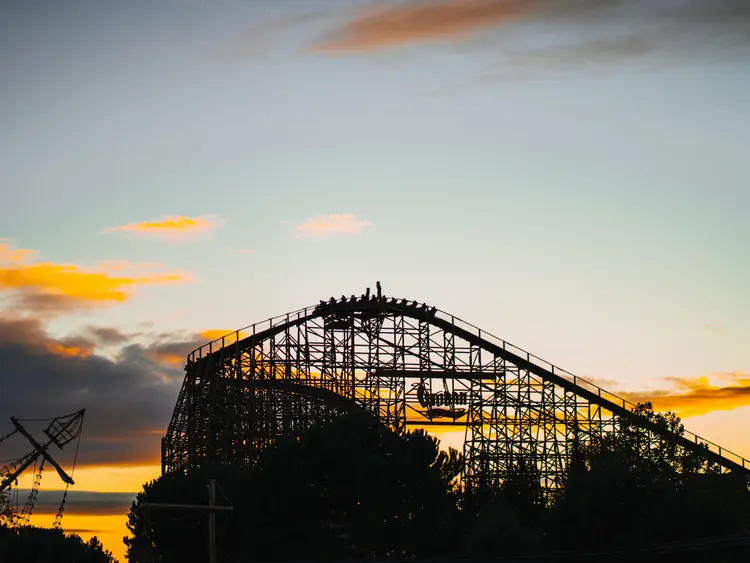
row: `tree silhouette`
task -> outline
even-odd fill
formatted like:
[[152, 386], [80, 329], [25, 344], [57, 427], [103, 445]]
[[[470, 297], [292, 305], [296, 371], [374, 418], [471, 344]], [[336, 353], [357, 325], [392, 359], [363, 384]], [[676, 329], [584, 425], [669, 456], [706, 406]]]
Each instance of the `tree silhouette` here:
[[206, 551], [206, 516], [153, 510], [147, 527], [137, 505], [143, 502], [205, 503], [206, 478], [216, 478], [221, 491], [236, 508], [231, 515], [217, 515], [217, 546], [226, 558], [247, 560], [334, 559], [371, 554], [385, 557], [438, 554], [451, 547], [450, 530], [457, 516], [456, 499], [456, 478], [463, 464], [460, 454], [454, 450], [440, 452], [438, 441], [420, 431], [400, 436], [369, 415], [357, 411], [325, 425], [318, 425], [299, 436], [282, 438], [272, 447], [265, 450], [253, 468], [218, 467], [162, 477], [146, 485], [131, 509], [128, 526], [132, 536], [125, 540], [130, 558], [140, 549], [154, 548], [165, 563], [180, 561]]
[[[556, 550], [562, 548], [608, 550], [625, 548], [640, 544], [652, 544], [745, 532], [749, 523], [750, 499], [745, 475], [724, 474], [701, 453], [688, 451], [672, 442], [658, 438], [641, 426], [623, 421], [613, 432], [581, 441], [577, 432], [564, 485], [547, 508], [542, 502], [540, 475], [532, 457], [522, 456], [509, 460], [510, 468], [503, 482], [494, 487], [483, 481], [477, 491], [468, 491], [464, 501], [468, 518], [465, 522], [467, 554], [475, 556], [494, 556], [532, 552], [541, 548]], [[685, 431], [681, 421], [674, 413], [655, 413], [650, 402], [636, 405], [635, 413], [653, 423], [679, 435]]]
[[0, 525], [0, 562], [5, 563], [26, 563], [30, 562], [41, 563], [73, 562], [78, 563], [116, 563], [109, 551], [105, 550], [98, 538], [94, 537], [85, 543], [77, 534], [64, 534], [61, 530], [26, 526], [18, 528], [10, 528]]
[[337, 419], [326, 426], [316, 426], [299, 438], [283, 440], [261, 457], [253, 476], [255, 494], [252, 500], [255, 510], [242, 510], [245, 520], [238, 519], [239, 530], [254, 531], [246, 536], [248, 544], [244, 551], [259, 559], [282, 559], [302, 557], [333, 558], [369, 554], [384, 556], [426, 555], [444, 550], [447, 537], [445, 532], [455, 514], [454, 481], [461, 464], [456, 451], [441, 455], [437, 440], [419, 431], [401, 437], [367, 414], [356, 413]]
[[[207, 536], [208, 514], [199, 510], [187, 512], [176, 509], [153, 508], [147, 510], [138, 508], [142, 502], [208, 505], [207, 483], [209, 479], [216, 479], [219, 484], [216, 504], [236, 504], [244, 494], [249, 494], [252, 486], [251, 474], [247, 468], [226, 465], [221, 466], [191, 469], [184, 474], [167, 474], [145, 484], [133, 503], [129, 512], [127, 525], [130, 535], [122, 539], [126, 546], [126, 556], [127, 560], [143, 559], [148, 560], [156, 554], [161, 561], [189, 561], [199, 556], [205, 559], [207, 555]], [[217, 545], [222, 546], [227, 544], [227, 527], [231, 516], [222, 512], [216, 512], [216, 529]]]
[[[594, 547], [667, 541], [743, 531], [748, 523], [747, 513], [750, 508], [746, 477], [730, 474], [722, 474], [699, 453], [688, 452], [672, 442], [655, 438], [642, 428], [629, 423], [624, 423], [614, 432], [592, 439], [590, 443], [575, 449], [568, 472], [566, 485], [554, 508], [552, 531], [561, 545], [568, 547]], [[673, 413], [655, 413], [650, 402], [637, 405], [635, 412], [652, 422], [680, 435], [685, 431], [680, 419]]]
[[0, 493], [0, 525], [2, 525], [10, 522], [13, 516], [13, 511], [11, 499], [10, 495], [7, 491], [3, 491], [5, 492]]
[[496, 556], [531, 552], [542, 546], [543, 533], [544, 499], [541, 484], [541, 474], [533, 458], [517, 457], [511, 461], [509, 470], [505, 478], [501, 483], [493, 485], [484, 482], [477, 491], [467, 491], [464, 498], [466, 517], [464, 521], [464, 532], [465, 536], [463, 548], [470, 556]]
[[[459, 555], [499, 556], [562, 548], [611, 550], [628, 546], [738, 532], [747, 528], [750, 500], [744, 475], [722, 474], [704, 456], [659, 439], [639, 426], [623, 422], [611, 433], [575, 441], [565, 481], [552, 506], [545, 506], [540, 473], [533, 455], [520, 452], [510, 463], [503, 482], [480, 481], [479, 489], [464, 491], [458, 479], [464, 460], [456, 450], [441, 451], [438, 440], [421, 431], [398, 435], [364, 412], [355, 412], [297, 435], [282, 438], [262, 453], [253, 467], [216, 466], [167, 475], [145, 485], [132, 507], [128, 524], [132, 536], [125, 539], [130, 558], [140, 550], [154, 549], [163, 563], [192, 560], [207, 553], [207, 513], [153, 510], [147, 523], [137, 507], [143, 502], [206, 504], [208, 478], [217, 479], [217, 502], [233, 504], [234, 513], [217, 513], [217, 545], [224, 561], [338, 560], [368, 556], [397, 558]], [[639, 415], [678, 434], [684, 431], [680, 419], [672, 413], [657, 414], [649, 403], [636, 407]]]

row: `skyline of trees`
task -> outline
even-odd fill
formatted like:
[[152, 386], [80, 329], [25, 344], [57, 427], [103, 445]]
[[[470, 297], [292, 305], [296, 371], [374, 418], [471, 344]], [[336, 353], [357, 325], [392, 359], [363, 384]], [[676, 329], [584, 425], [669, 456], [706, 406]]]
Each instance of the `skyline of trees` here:
[[[524, 458], [516, 459], [504, 482], [467, 492], [458, 479], [464, 459], [456, 450], [441, 451], [438, 440], [419, 430], [400, 436], [365, 413], [355, 413], [312, 428], [298, 437], [285, 437], [262, 453], [255, 467], [221, 466], [191, 470], [185, 475], [165, 475], [145, 485], [130, 511], [128, 527], [132, 535], [125, 540], [130, 556], [142, 547], [159, 553], [166, 563], [206, 550], [206, 516], [171, 513], [152, 513], [147, 527], [137, 507], [140, 502], [193, 502], [205, 504], [205, 484], [210, 477], [219, 482], [223, 502], [234, 505], [233, 515], [217, 514], [217, 544], [225, 561], [325, 559], [466, 556], [487, 557], [552, 553], [556, 550], [627, 549], [661, 543], [748, 532], [750, 499], [744, 476], [719, 473], [701, 456], [655, 440], [640, 428], [625, 423], [616, 431], [583, 445], [576, 443], [564, 486], [551, 504], [545, 503], [538, 467]], [[648, 403], [637, 406], [640, 415], [677, 433], [682, 433], [681, 420], [672, 413], [658, 414]]]

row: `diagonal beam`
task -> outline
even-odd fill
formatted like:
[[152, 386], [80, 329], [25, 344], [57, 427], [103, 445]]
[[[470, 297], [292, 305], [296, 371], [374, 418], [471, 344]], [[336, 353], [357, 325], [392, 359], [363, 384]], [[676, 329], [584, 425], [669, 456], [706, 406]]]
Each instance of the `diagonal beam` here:
[[577, 384], [509, 351], [445, 320], [434, 317], [431, 322], [444, 330], [450, 331], [471, 343], [476, 344], [523, 369], [535, 374], [613, 413], [618, 416], [650, 431], [669, 442], [683, 447], [689, 451], [703, 455], [712, 461], [728, 469], [736, 470], [750, 477], [750, 466], [745, 459], [738, 463], [708, 449], [693, 441], [672, 432], [627, 409], [624, 400], [622, 406]]
[[51, 439], [46, 445], [42, 445], [33, 438], [23, 427], [16, 418], [11, 417], [12, 422], [19, 432], [30, 442], [37, 452], [37, 456], [41, 455], [44, 459], [54, 467], [62, 480], [69, 485], [74, 485], [73, 479], [69, 476], [67, 474], [47, 452], [47, 450], [53, 442]]
[[[482, 337], [480, 330], [478, 334], [457, 326], [453, 320], [449, 321], [436, 315], [435, 310], [408, 304], [408, 302], [382, 299], [341, 303], [305, 309], [295, 312], [296, 317], [286, 316], [287, 320], [274, 326], [271, 321], [268, 328], [198, 358], [197, 363], [211, 364], [255, 345], [294, 326], [303, 324], [313, 319], [335, 314], [365, 313], [375, 315], [400, 315], [428, 322], [434, 326], [454, 335], [558, 386], [636, 425], [649, 430], [664, 440], [683, 447], [689, 451], [703, 455], [711, 461], [731, 470], [736, 470], [750, 477], [750, 462], [739, 456], [737, 462], [722, 455], [722, 448], [716, 446], [719, 452], [703, 447], [696, 436], [694, 441], [674, 433], [631, 411], [624, 399], [621, 405], [601, 395], [602, 389], [596, 387], [596, 392], [579, 385], [574, 375], [572, 381], [556, 373], [554, 367], [547, 369], [531, 361], [530, 356], [526, 358], [512, 352], [501, 346]], [[270, 321], [282, 319], [278, 317]]]

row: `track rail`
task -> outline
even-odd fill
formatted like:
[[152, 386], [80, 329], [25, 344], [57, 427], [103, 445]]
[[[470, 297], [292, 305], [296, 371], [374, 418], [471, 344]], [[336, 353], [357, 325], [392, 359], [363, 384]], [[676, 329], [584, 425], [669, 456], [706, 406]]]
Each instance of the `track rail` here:
[[477, 327], [446, 312], [403, 299], [383, 298], [363, 298], [322, 303], [314, 307], [309, 307], [253, 324], [205, 344], [189, 354], [188, 363], [212, 363], [254, 346], [276, 334], [312, 319], [331, 315], [356, 313], [369, 316], [395, 314], [427, 322], [546, 380], [626, 420], [651, 431], [662, 438], [694, 452], [700, 452], [710, 460], [728, 469], [738, 471], [750, 477], [750, 461], [737, 454], [686, 430], [680, 436], [633, 412], [635, 404], [588, 381], [554, 365]]

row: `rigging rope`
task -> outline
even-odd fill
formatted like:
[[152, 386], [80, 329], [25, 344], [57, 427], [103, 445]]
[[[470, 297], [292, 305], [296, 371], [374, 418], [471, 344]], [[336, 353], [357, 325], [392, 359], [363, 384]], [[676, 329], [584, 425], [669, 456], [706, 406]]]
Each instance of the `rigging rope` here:
[[11, 437], [18, 432], [17, 428], [16, 430], [14, 430], [5, 436], [1, 438], [0, 439], [0, 443], [4, 442], [7, 439]]
[[[69, 487], [69, 483], [66, 483], [63, 496], [53, 524], [53, 529], [61, 529], [61, 523]], [[80, 445], [83, 426], [83, 418], [81, 421], [78, 431], [78, 436], [75, 453], [70, 476], [72, 481], [75, 471]]]
[[0, 467], [0, 478], [4, 478], [12, 473], [19, 467], [23, 464], [32, 456], [36, 457], [35, 451], [18, 459], [12, 463], [6, 466]]
[[25, 419], [17, 418], [16, 420], [20, 422], [42, 422], [53, 421], [57, 420], [60, 421], [68, 419], [71, 419], [79, 415], [80, 410], [76, 412], [63, 415], [44, 418], [31, 418]]
[[63, 515], [69, 485], [66, 484], [60, 506], [59, 507], [53, 525], [53, 529], [61, 529], [61, 523]]
[[35, 476], [31, 491], [28, 497], [24, 508], [19, 517], [19, 520], [25, 522], [23, 523], [28, 524], [37, 499], [43, 473], [45, 460], [42, 459], [37, 472], [36, 461], [34, 469]]

